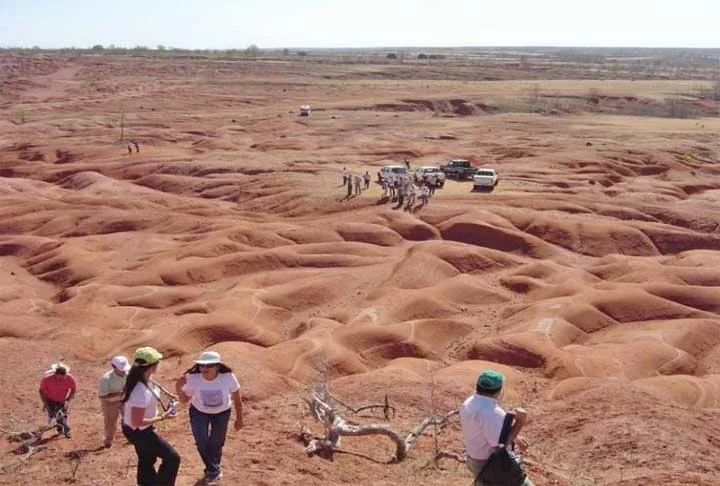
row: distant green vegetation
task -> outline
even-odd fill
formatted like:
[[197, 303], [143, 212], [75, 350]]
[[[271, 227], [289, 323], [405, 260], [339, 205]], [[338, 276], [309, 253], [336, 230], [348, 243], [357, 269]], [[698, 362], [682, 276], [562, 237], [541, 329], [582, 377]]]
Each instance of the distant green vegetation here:
[[24, 108], [20, 108], [15, 112], [16, 118], [18, 123], [23, 124], [26, 122], [26, 116], [27, 114], [25, 109]]

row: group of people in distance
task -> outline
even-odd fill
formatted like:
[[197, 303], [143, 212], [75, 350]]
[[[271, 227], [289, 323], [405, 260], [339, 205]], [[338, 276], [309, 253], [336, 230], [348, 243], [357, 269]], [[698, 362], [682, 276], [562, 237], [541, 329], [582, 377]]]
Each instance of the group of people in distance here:
[[[176, 418], [176, 398], [182, 403], [190, 403], [189, 414], [190, 427], [199, 454], [204, 466], [204, 482], [208, 484], [219, 481], [223, 475], [221, 466], [222, 452], [230, 422], [231, 412], [235, 408], [234, 430], [243, 428], [243, 410], [239, 382], [230, 368], [224, 364], [219, 354], [212, 351], [203, 352], [194, 363], [175, 383], [176, 394], [167, 391], [152, 379], [163, 357], [162, 353], [151, 347], [141, 347], [134, 352], [132, 365], [124, 356], [115, 356], [110, 362], [112, 368], [99, 379], [98, 393], [104, 418], [104, 447], [110, 448], [115, 438], [119, 416], [123, 435], [134, 446], [138, 459], [136, 478], [138, 486], [174, 486], [179, 469], [181, 457], [172, 446], [158, 434], [155, 424]], [[68, 418], [69, 404], [76, 394], [77, 385], [68, 367], [62, 363], [55, 363], [45, 374], [40, 385], [40, 393], [50, 424], [54, 424], [59, 433], [71, 438]], [[162, 392], [170, 398], [166, 406], [161, 397]], [[156, 459], [162, 459], [159, 468], [155, 468]]]
[[354, 195], [360, 195], [363, 190], [369, 189], [371, 177], [368, 171], [367, 171], [362, 175], [357, 174], [353, 175], [345, 168], [343, 168], [342, 173], [343, 180], [342, 182], [342, 186], [347, 186], [347, 199]]
[[[104, 447], [111, 448], [120, 416], [123, 435], [134, 447], [138, 459], [136, 476], [138, 486], [174, 486], [179, 469], [181, 457], [172, 446], [158, 434], [155, 424], [176, 418], [175, 397], [182, 403], [190, 403], [189, 416], [190, 426], [199, 455], [205, 467], [203, 480], [207, 485], [222, 479], [221, 458], [232, 411], [235, 408], [235, 419], [233, 427], [236, 431], [243, 428], [243, 409], [239, 382], [230, 368], [225, 365], [217, 352], [207, 351], [200, 354], [192, 367], [184, 372], [175, 382], [176, 395], [164, 389], [152, 379], [164, 356], [153, 347], [141, 347], [134, 352], [132, 365], [124, 356], [116, 356], [110, 361], [111, 369], [100, 378], [98, 388], [104, 419]], [[527, 412], [520, 408], [513, 409], [509, 415], [498, 405], [503, 396], [504, 376], [495, 370], [483, 370], [477, 378], [475, 393], [466, 399], [458, 410], [466, 456], [466, 464], [475, 477], [474, 486], [487, 486], [484, 471], [493, 460], [493, 455], [515, 445], [523, 452], [527, 447], [527, 442], [518, 435], [527, 422]], [[68, 405], [75, 395], [78, 387], [68, 367], [62, 363], [56, 363], [45, 373], [40, 385], [40, 395], [50, 420], [60, 434], [71, 437], [70, 427], [67, 419]], [[534, 486], [519, 468], [521, 475], [514, 486]], [[172, 398], [167, 406], [161, 400], [161, 392]], [[155, 468], [156, 459], [162, 459], [159, 468]]]

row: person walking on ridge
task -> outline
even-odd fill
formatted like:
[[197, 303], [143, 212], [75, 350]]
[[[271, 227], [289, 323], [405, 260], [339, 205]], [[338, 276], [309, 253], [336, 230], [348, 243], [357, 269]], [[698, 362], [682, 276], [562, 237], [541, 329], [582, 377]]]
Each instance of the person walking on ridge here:
[[191, 428], [199, 454], [205, 466], [205, 479], [209, 482], [217, 481], [222, 477], [221, 458], [233, 405], [235, 409], [234, 431], [243, 428], [243, 414], [242, 399], [240, 395], [240, 384], [231, 369], [224, 364], [219, 353], [208, 351], [201, 354], [190, 369], [175, 382], [176, 390], [181, 403], [191, 402], [189, 413]]
[[111, 369], [100, 378], [98, 386], [98, 396], [101, 402], [101, 407], [104, 418], [104, 448], [110, 448], [116, 433], [118, 422], [118, 418], [123, 407], [122, 397], [127, 377], [127, 373], [130, 369], [129, 362], [125, 356], [116, 356], [110, 361]]
[[[158, 389], [151, 381], [151, 377], [157, 370], [163, 355], [152, 347], [141, 347], [136, 350], [133, 357], [133, 364], [128, 373], [122, 400], [124, 405], [122, 427], [123, 434], [134, 446], [138, 459], [136, 477], [138, 486], [175, 486], [180, 463], [180, 457], [173, 447], [157, 434], [155, 426], [158, 422], [175, 418], [174, 410], [170, 407], [161, 414], [158, 414], [157, 407], [161, 402]], [[162, 461], [157, 472], [154, 466], [159, 457]]]

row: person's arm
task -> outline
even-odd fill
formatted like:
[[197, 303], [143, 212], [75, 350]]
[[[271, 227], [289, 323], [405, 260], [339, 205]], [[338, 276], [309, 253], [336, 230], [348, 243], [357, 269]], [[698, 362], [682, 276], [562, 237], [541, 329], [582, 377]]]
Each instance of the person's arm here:
[[134, 428], [138, 428], [142, 426], [152, 425], [153, 424], [166, 419], [171, 419], [175, 417], [168, 412], [170, 411], [166, 411], [161, 414], [156, 414], [154, 417], [148, 418], [145, 417], [145, 407], [137, 407], [133, 406], [131, 409], [131, 424]]
[[235, 423], [234, 424], [234, 428], [236, 431], [244, 427], [243, 416], [243, 409], [242, 398], [238, 389], [231, 394], [235, 409], [236, 415]]
[[[527, 422], [528, 418], [527, 412], [521, 408], [517, 408], [513, 410], [515, 416], [511, 430], [508, 436], [507, 444], [511, 444], [515, 442], [521, 430]], [[526, 447], [526, 442], [523, 440], [519, 441], [521, 447]]]
[[66, 399], [66, 403], [67, 402], [71, 401], [74, 397], [76, 393], [76, 382], [72, 376], [68, 374], [67, 376], [70, 381], [70, 390], [69, 394]]
[[109, 390], [109, 380], [104, 376], [99, 380], [98, 389], [98, 398], [102, 401], [108, 402], [123, 395], [123, 391], [111, 393]]
[[44, 410], [47, 409], [47, 400], [44, 389], [43, 388], [43, 384], [42, 382], [39, 388], [39, 393], [41, 400], [43, 404], [43, 408]]
[[188, 395], [186, 392], [187, 386], [186, 388], [187, 382], [187, 376], [183, 375], [175, 381], [175, 389], [178, 396], [178, 400], [183, 404], [187, 403], [191, 398], [192, 394]]

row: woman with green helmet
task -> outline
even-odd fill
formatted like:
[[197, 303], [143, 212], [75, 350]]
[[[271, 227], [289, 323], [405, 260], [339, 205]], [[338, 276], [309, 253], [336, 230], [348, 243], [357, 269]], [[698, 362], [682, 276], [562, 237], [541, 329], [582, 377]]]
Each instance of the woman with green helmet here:
[[[175, 449], [157, 434], [154, 424], [160, 421], [175, 418], [172, 409], [158, 415], [157, 407], [160, 401], [158, 388], [151, 382], [151, 376], [156, 372], [163, 355], [152, 347], [142, 347], [135, 350], [133, 364], [128, 374], [122, 400], [124, 404], [124, 408], [122, 428], [124, 436], [133, 444], [138, 457], [137, 474], [137, 486], [174, 486], [179, 468], [180, 458]], [[154, 465], [158, 457], [162, 461], [157, 472]]]

